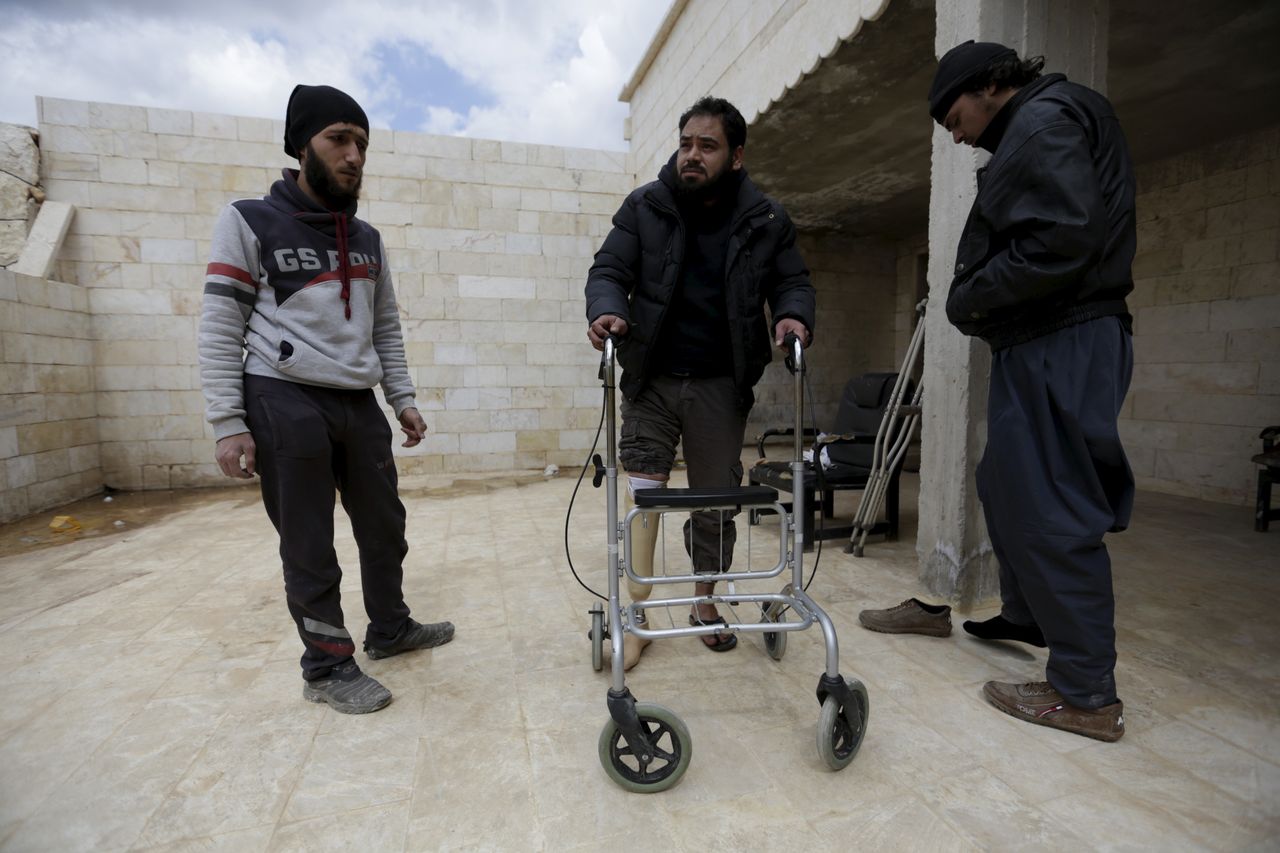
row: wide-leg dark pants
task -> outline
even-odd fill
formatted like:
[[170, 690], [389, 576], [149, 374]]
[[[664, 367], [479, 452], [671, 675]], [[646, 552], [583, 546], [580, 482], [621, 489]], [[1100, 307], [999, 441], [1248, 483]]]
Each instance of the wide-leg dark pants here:
[[[656, 474], [669, 475], [675, 461], [677, 444], [683, 444], [689, 485], [693, 488], [740, 487], [743, 474], [741, 455], [749, 406], [745, 406], [731, 377], [691, 378], [660, 376], [651, 380], [633, 401], [624, 400], [621, 407], [622, 421], [619, 454], [624, 470], [634, 475]], [[737, 532], [733, 511], [704, 511], [692, 513], [684, 527], [685, 545], [697, 574], [712, 574], [730, 569]]]
[[358, 547], [364, 603], [369, 622], [365, 640], [388, 646], [404, 626], [410, 612], [402, 596], [403, 560], [407, 552], [404, 509], [397, 492], [397, 474], [391, 448], [392, 432], [371, 390], [348, 391], [310, 386], [246, 374], [244, 387], [248, 424], [256, 446], [256, 461], [265, 508], [279, 535], [287, 602], [305, 648], [301, 661], [304, 679], [324, 678], [334, 666], [347, 662], [354, 653], [354, 642], [344, 623], [339, 587], [342, 574], [333, 545], [335, 490], [340, 494]]
[[990, 383], [987, 446], [976, 476], [992, 545], [999, 562], [1004, 618], [1019, 625], [1038, 624], [1048, 644], [1047, 679], [1071, 705], [1094, 709], [1116, 702], [1114, 604], [1110, 559], [1102, 536], [1127, 527], [1133, 503], [1134, 480], [1119, 438], [1117, 420], [1132, 375], [1132, 341], [1118, 318], [1106, 317], [1084, 323], [993, 353]]

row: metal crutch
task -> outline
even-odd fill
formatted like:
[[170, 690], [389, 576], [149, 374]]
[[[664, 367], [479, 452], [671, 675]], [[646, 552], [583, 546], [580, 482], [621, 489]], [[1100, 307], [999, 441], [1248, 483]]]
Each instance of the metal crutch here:
[[903, 399], [905, 388], [923, 351], [924, 319], [928, 298], [917, 303], [916, 310], [918, 321], [900, 368], [886, 413], [878, 429], [873, 451], [871, 471], [858, 508], [846, 553], [859, 557], [863, 556], [867, 536], [874, 527], [894, 473], [905, 456], [922, 411], [923, 381], [917, 383], [911, 401], [904, 403]]

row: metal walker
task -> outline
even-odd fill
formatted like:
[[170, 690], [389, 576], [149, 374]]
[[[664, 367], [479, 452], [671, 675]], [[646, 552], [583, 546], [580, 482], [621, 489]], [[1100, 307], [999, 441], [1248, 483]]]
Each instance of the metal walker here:
[[[803, 568], [804, 464], [802, 438], [804, 351], [798, 339], [789, 334], [787, 366], [794, 378], [795, 419], [793, 473], [795, 480], [793, 511], [788, 514], [774, 489], [763, 485], [717, 489], [643, 489], [635, 491], [635, 506], [620, 522], [618, 517], [615, 368], [616, 340], [606, 339], [601, 364], [607, 416], [607, 461], [596, 460], [595, 486], [607, 479], [608, 610], [592, 607], [590, 635], [594, 668], [602, 669], [605, 638], [611, 641], [612, 678], [607, 700], [610, 717], [597, 742], [600, 761], [611, 779], [627, 790], [644, 793], [662, 791], [677, 783], [688, 767], [693, 751], [688, 728], [672, 710], [657, 704], [637, 702], [626, 685], [623, 664], [623, 639], [625, 632], [648, 640], [730, 633], [762, 633], [766, 652], [775, 661], [784, 657], [788, 632], [805, 630], [816, 622], [823, 632], [827, 666], [815, 690], [821, 708], [817, 729], [817, 748], [821, 759], [833, 770], [841, 770], [853, 760], [863, 740], [869, 713], [869, 698], [863, 683], [840, 676], [837, 634], [829, 617], [805, 591]], [[710, 510], [740, 510], [771, 507], [779, 520], [779, 560], [771, 569], [732, 571], [711, 575], [691, 573], [640, 577], [632, 570], [632, 521], [658, 523], [663, 514]], [[728, 604], [755, 603], [761, 608], [761, 621], [650, 629], [643, 613], [649, 608], [690, 607], [700, 603]], [[631, 603], [623, 609], [620, 600], [620, 583], [624, 574], [629, 580], [646, 585], [728, 581], [729, 592]], [[736, 593], [733, 582], [776, 578], [790, 568], [790, 579], [778, 593]]]

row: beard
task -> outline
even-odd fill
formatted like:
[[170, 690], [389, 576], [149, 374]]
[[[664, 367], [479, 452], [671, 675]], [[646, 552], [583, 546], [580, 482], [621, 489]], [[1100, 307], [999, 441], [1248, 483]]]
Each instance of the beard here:
[[343, 210], [359, 199], [362, 177], [349, 189], [344, 188], [333, 173], [322, 161], [308, 141], [303, 169], [307, 182], [331, 210]]
[[720, 170], [713, 175], [708, 175], [702, 183], [690, 179], [681, 174], [677, 174], [676, 188], [678, 194], [682, 200], [693, 201], [703, 201], [717, 197], [724, 189], [731, 171], [730, 163], [726, 162]]

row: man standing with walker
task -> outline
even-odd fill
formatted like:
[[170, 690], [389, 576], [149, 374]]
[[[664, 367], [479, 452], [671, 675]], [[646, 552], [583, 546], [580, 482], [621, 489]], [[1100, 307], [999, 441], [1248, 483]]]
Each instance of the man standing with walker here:
[[[679, 149], [661, 169], [657, 179], [631, 192], [613, 219], [613, 227], [595, 257], [585, 289], [589, 339], [598, 351], [610, 335], [622, 340], [617, 356], [624, 370], [620, 457], [627, 474], [628, 507], [637, 489], [665, 488], [681, 441], [691, 488], [738, 487], [742, 479], [741, 453], [747, 417], [754, 400], [753, 389], [771, 358], [770, 342], [780, 348], [789, 333], [807, 347], [814, 324], [815, 298], [808, 272], [795, 245], [795, 229], [782, 206], [756, 188], [743, 167], [746, 125], [739, 111], [723, 98], [703, 97], [679, 118]], [[730, 569], [736, 533], [734, 521], [718, 512], [694, 512], [685, 525], [685, 545], [697, 574], [711, 576]], [[651, 576], [658, 524], [641, 521], [632, 532], [632, 568], [636, 575]], [[691, 625], [724, 624], [713, 602], [696, 605], [689, 617]], [[633, 668], [649, 640], [627, 633], [624, 638], [624, 669]], [[711, 651], [734, 649], [738, 638], [730, 634], [707, 634], [700, 639]], [[632, 600], [645, 600], [653, 587], [630, 583]], [[695, 584], [699, 596], [714, 592], [714, 579]]]

